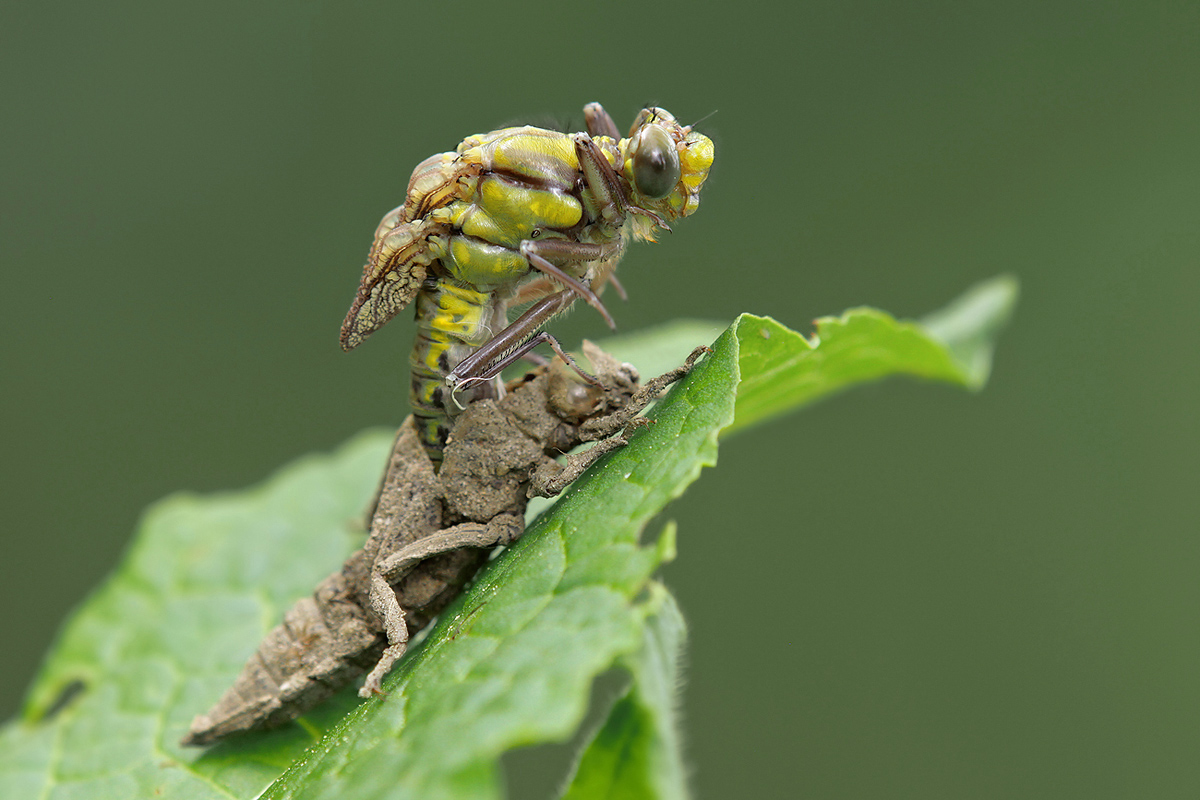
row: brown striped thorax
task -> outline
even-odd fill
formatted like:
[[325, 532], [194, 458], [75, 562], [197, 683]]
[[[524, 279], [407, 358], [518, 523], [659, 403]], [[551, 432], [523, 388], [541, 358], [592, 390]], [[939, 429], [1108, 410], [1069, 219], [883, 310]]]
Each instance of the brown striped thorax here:
[[[539, 328], [582, 297], [616, 327], [598, 296], [607, 282], [622, 290], [612, 274], [630, 238], [650, 240], [672, 220], [694, 213], [713, 158], [713, 142], [658, 107], [642, 109], [625, 139], [600, 104], [586, 106], [587, 132], [568, 134], [525, 125], [469, 136], [454, 151], [431, 156], [416, 167], [410, 179], [404, 204], [386, 214], [377, 229], [357, 294], [341, 330], [341, 346], [349, 351], [415, 300], [418, 332], [410, 358], [412, 381], [410, 396], [422, 442], [436, 464], [453, 419], [469, 400], [502, 394], [499, 372], [543, 341], [567, 358], [555, 341]], [[510, 325], [509, 307], [533, 304]]]

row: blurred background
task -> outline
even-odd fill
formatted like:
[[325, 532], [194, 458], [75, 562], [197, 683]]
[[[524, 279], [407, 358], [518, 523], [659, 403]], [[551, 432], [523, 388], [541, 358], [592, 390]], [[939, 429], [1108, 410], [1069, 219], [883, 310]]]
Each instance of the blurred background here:
[[[657, 244], [632, 247], [619, 273], [631, 299], [612, 308], [625, 332], [683, 316], [727, 321], [750, 310], [807, 331], [812, 318], [864, 303], [913, 317], [938, 307], [978, 280], [1011, 271], [1024, 286], [1015, 321], [1001, 339], [992, 382], [981, 395], [900, 380], [867, 388], [723, 443], [720, 463], [668, 511], [679, 523], [679, 558], [663, 573], [692, 624], [681, 709], [694, 785], [700, 797], [1200, 797], [1200, 528], [1197, 511], [1197, 312], [1200, 300], [1200, 4], [1180, 3], [858, 3], [613, 5], [578, 13], [565, 4], [295, 2], [172, 4], [119, 0], [100, 4], [8, 4], [0, 14], [2, 107], [0, 354], [3, 541], [0, 716], [11, 715], [62, 619], [117, 562], [144, 506], [177, 489], [216, 491], [253, 485], [298, 455], [330, 449], [365, 426], [394, 426], [407, 414], [405, 365], [413, 331], [402, 316], [349, 356], [336, 343], [377, 219], [401, 201], [411, 167], [473, 133], [524, 121], [581, 128], [583, 104], [601, 100], [623, 127], [648, 102], [701, 124], [718, 149], [700, 211]], [[568, 345], [605, 332], [596, 314], [583, 309], [553, 328]]]

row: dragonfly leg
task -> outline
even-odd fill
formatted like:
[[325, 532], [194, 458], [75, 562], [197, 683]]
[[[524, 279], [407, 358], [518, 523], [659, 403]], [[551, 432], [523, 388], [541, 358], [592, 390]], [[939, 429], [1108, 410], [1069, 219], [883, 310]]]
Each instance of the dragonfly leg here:
[[490, 362], [480, 374], [467, 377], [457, 376], [454, 391], [465, 388], [477, 382], [488, 381], [500, 374], [503, 370], [530, 354], [533, 348], [540, 344], [548, 344], [563, 361], [586, 382], [596, 387], [603, 388], [602, 382], [582, 369], [570, 354], [566, 352], [556, 338], [545, 332], [539, 332], [533, 336], [517, 345], [515, 349]]
[[607, 224], [619, 226], [630, 211], [632, 202], [622, 183], [620, 176], [604, 156], [603, 152], [587, 133], [576, 133], [571, 137], [574, 142], [577, 156], [589, 191], [594, 199], [601, 216]]
[[370, 605], [384, 625], [389, 645], [369, 674], [359, 692], [361, 698], [383, 693], [382, 680], [407, 649], [408, 631], [403, 608], [399, 604], [393, 586], [421, 562], [431, 557], [467, 547], [486, 548], [510, 544], [522, 535], [524, 528], [523, 519], [513, 514], [501, 514], [486, 524], [462, 523], [417, 541], [378, 562], [371, 572]]
[[585, 120], [588, 133], [593, 137], [606, 136], [616, 141], [621, 139], [621, 134], [614, 121], [600, 103], [594, 102], [586, 105], [584, 111]]
[[[521, 285], [508, 303], [512, 306], [523, 305], [534, 301], [561, 289], [561, 285], [551, 277], [543, 275]], [[612, 284], [619, 297], [628, 302], [628, 293], [617, 279], [614, 271], [620, 255], [619, 248], [616, 254], [593, 266], [593, 276], [590, 287], [598, 296], [607, 284]]]
[[515, 321], [460, 362], [445, 380], [452, 393], [471, 383], [492, 378], [540, 343], [549, 343], [555, 350], [584, 380], [593, 385], [600, 385], [596, 378], [584, 372], [549, 334], [538, 333], [538, 329], [548, 321], [567, 309], [576, 299], [573, 292], [565, 290], [548, 296], [536, 302]]
[[588, 286], [553, 263], [549, 259], [561, 261], [601, 261], [611, 256], [613, 248], [598, 244], [552, 239], [544, 240], [525, 240], [520, 244], [520, 254], [527, 259], [532, 267], [550, 276], [571, 290], [601, 314], [611, 329], [616, 329], [615, 322], [596, 294]]
[[521, 358], [532, 365], [535, 369], [538, 368], [547, 366], [551, 360], [533, 351], [530, 351], [523, 354]]
[[617, 278], [614, 272], [610, 271], [605, 277], [606, 281], [611, 284], [621, 300], [628, 302], [628, 294], [623, 286]]
[[389, 644], [359, 691], [360, 697], [368, 697], [383, 693], [381, 684], [382, 680], [407, 649], [408, 630], [404, 611], [396, 598], [395, 592], [382, 575], [376, 571], [371, 577], [370, 601], [373, 609], [383, 623]]
[[629, 438], [638, 427], [650, 425], [652, 421], [643, 417], [634, 417], [626, 425], [623, 431], [600, 441], [589, 449], [566, 456], [562, 463], [551, 461], [541, 466], [531, 477], [528, 493], [530, 497], [551, 497], [557, 495], [568, 485], [574, 481], [599, 458], [628, 444]]

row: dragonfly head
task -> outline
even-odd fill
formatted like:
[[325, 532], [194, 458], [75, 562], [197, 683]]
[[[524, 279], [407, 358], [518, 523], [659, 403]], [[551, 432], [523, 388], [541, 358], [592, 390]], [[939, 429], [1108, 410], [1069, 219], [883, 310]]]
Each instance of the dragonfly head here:
[[681, 126], [669, 112], [661, 108], [651, 107], [642, 110], [634, 122], [628, 138], [620, 141], [619, 145], [623, 158], [622, 173], [632, 190], [633, 205], [669, 219], [691, 215], [699, 205], [699, 190], [706, 179], [714, 157], [713, 143], [709, 138], [687, 126]]

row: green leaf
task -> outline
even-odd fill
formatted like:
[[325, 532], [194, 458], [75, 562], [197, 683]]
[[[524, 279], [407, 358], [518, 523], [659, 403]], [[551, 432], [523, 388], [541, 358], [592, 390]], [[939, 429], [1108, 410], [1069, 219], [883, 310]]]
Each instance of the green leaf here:
[[594, 734], [583, 753], [563, 800], [602, 800], [621, 797], [646, 797], [681, 800], [686, 797], [685, 774], [674, 717], [677, 689], [680, 679], [679, 661], [686, 634], [686, 626], [677, 604], [661, 584], [652, 583], [650, 587], [655, 608], [644, 623], [642, 645], [636, 653], [621, 660], [634, 678], [629, 689], [613, 706], [604, 725]]
[[[148, 510], [124, 562], [69, 621], [32, 688], [22, 718], [0, 728], [0, 797], [254, 797], [270, 784], [267, 797], [499, 797], [498, 756], [514, 747], [568, 739], [581, 722], [594, 676], [622, 662], [638, 676], [634, 697], [645, 779], [663, 796], [676, 795], [678, 753], [652, 755], [654, 747], [676, 748], [663, 730], [665, 701], [651, 689], [641, 655], [666, 606], [646, 591], [652, 572], [673, 550], [672, 528], [651, 547], [639, 545], [642, 528], [716, 459], [717, 433], [755, 424], [856, 383], [900, 372], [978, 388], [986, 377], [992, 337], [1012, 306], [1016, 286], [1001, 280], [978, 290], [922, 327], [865, 308], [820, 321], [810, 340], [769, 319], [744, 314], [713, 344], [713, 352], [651, 412], [658, 422], [636, 435], [631, 445], [603, 459], [530, 527], [524, 538], [491, 565], [389, 677], [387, 697], [362, 703], [348, 690], [301, 721], [271, 733], [249, 735], [205, 751], [183, 750], [177, 744], [192, 717], [219, 697], [263, 633], [361, 542], [350, 523], [365, 507], [385, 462], [391, 436], [384, 431], [361, 435], [330, 456], [304, 458], [253, 490], [206, 497], [175, 495]], [[700, 339], [695, 322], [628, 340], [602, 343], [622, 359], [637, 358], [645, 377], [677, 363]], [[593, 748], [579, 769], [583, 781], [587, 762], [612, 751]], [[73, 685], [83, 690], [58, 703]]]
[[[21, 720], [0, 730], [0, 797], [61, 797], [116, 798], [151, 797], [190, 798], [255, 796], [312, 743], [311, 735], [297, 726], [246, 742], [235, 752], [217, 751], [197, 761], [198, 752], [181, 751], [176, 742], [194, 714], [224, 690], [259, 638], [296, 598], [306, 593], [360, 543], [347, 523], [362, 512], [374, 489], [391, 441], [386, 431], [357, 437], [331, 456], [305, 457], [257, 488], [205, 497], [179, 494], [153, 505], [146, 513], [123, 564], [71, 618], [31, 690]], [[83, 691], [49, 720], [41, 721], [63, 690], [79, 681]]]
[[899, 374], [944, 381], [978, 390], [987, 380], [994, 338], [1011, 314], [1017, 295], [1017, 281], [1005, 276], [977, 285], [944, 309], [928, 317], [926, 324], [898, 321], [885, 312], [870, 308], [853, 308], [840, 316], [817, 319], [815, 336], [806, 337], [769, 318], [743, 314], [734, 323], [740, 346], [739, 361], [744, 379], [738, 389], [735, 423], [722, 433], [726, 434], [760, 423], [778, 414], [787, 413], [847, 387]]

